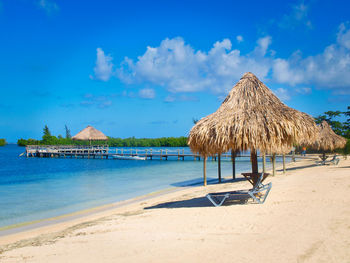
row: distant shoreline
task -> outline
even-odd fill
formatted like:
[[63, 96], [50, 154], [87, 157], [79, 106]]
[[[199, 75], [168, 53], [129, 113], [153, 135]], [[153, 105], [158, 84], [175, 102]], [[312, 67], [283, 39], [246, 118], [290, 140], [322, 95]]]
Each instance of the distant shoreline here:
[[101, 144], [107, 145], [111, 147], [188, 147], [187, 141], [187, 137], [182, 136], [178, 137], [171, 137], [149, 138], [137, 138], [133, 137], [127, 138], [118, 138], [108, 137], [108, 140], [84, 141], [74, 140], [70, 138], [57, 137], [52, 135], [44, 137], [42, 140], [30, 139], [18, 139], [17, 143], [19, 146], [34, 145], [103, 145]]

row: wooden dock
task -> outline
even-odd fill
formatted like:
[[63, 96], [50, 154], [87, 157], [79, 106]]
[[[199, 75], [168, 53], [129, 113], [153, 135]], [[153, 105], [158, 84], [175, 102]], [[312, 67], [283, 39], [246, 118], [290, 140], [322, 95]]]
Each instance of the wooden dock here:
[[81, 146], [59, 145], [60, 146], [54, 145], [55, 146], [49, 145], [30, 145], [26, 147], [26, 153], [25, 151], [27, 157], [72, 157], [93, 156], [105, 156], [109, 154], [109, 146]]
[[[130, 157], [142, 157], [151, 160], [155, 159], [160, 160], [166, 160], [170, 159], [175, 160], [183, 160], [188, 159], [196, 161], [200, 161], [203, 157], [199, 155], [185, 150], [184, 148], [180, 149], [163, 149], [141, 148], [111, 148], [107, 145], [97, 146], [83, 146], [61, 145], [30, 145], [26, 147], [25, 156], [29, 157], [50, 158], [70, 158], [115, 159], [119, 156]], [[220, 159], [223, 160], [232, 160], [231, 153], [222, 153], [219, 159], [218, 155], [208, 156], [208, 160], [216, 161]], [[234, 157], [245, 157], [250, 158], [250, 155], [238, 154]], [[287, 157], [296, 158], [296, 156], [290, 155], [284, 155]], [[271, 155], [266, 155], [266, 158], [271, 158]]]
[[[107, 146], [83, 146], [61, 145], [31, 145], [26, 147], [25, 155], [28, 157], [51, 158], [87, 158], [112, 159], [118, 156], [133, 157], [143, 157], [150, 160], [154, 159], [163, 160], [173, 159], [182, 160], [188, 159], [201, 160], [202, 157], [198, 154], [189, 152], [185, 152], [185, 149], [154, 149], [150, 148], [146, 149], [134, 148], [111, 148]], [[221, 158], [231, 158], [231, 153], [221, 154]], [[214, 161], [218, 160], [216, 155], [208, 157]], [[251, 157], [249, 156], [240, 155], [236, 157]]]

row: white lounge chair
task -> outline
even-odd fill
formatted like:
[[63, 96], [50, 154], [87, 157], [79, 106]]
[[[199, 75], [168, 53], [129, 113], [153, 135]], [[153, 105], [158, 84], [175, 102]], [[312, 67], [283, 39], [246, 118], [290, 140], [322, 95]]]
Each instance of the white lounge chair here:
[[338, 159], [336, 155], [334, 155], [332, 159], [327, 162], [334, 164], [332, 165], [338, 165], [338, 164], [340, 160], [339, 157]]
[[317, 165], [326, 165], [326, 161], [319, 160], [315, 162]]
[[338, 165], [338, 164], [340, 160], [335, 154], [332, 159], [327, 161], [328, 160], [316, 161], [316, 164], [321, 165], [330, 165], [328, 164]]
[[248, 190], [233, 191], [229, 192], [210, 193], [206, 195], [208, 199], [213, 205], [217, 207], [222, 205], [226, 200], [233, 200], [246, 202], [250, 199], [254, 199], [252, 201], [260, 204], [264, 203], [271, 189], [273, 183], [269, 183], [265, 185], [261, 183], [262, 177], [263, 179], [263, 175], [262, 173], [257, 182], [253, 188]]

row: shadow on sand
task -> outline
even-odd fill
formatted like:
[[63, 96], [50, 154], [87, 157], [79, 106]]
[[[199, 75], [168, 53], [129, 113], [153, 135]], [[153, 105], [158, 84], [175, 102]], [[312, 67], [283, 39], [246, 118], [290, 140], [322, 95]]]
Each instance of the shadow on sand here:
[[182, 208], [201, 207], [213, 207], [213, 206], [209, 200], [205, 197], [197, 197], [199, 198], [194, 198], [186, 200], [175, 201], [171, 202], [166, 202], [155, 205], [153, 206], [143, 208], [147, 210], [150, 209], [169, 208], [169, 209], [174, 208]]
[[[301, 169], [315, 167], [320, 165], [315, 164], [311, 164], [309, 165], [299, 166], [290, 168], [286, 168], [286, 171], [298, 170]], [[276, 170], [280, 172], [284, 170], [282, 169], [278, 169]]]
[[[177, 201], [161, 203], [153, 206], [145, 207], [144, 209], [146, 210], [153, 209], [168, 208], [166, 209], [181, 208], [187, 208], [210, 207], [214, 207], [214, 205], [205, 197], [195, 197], [197, 198], [192, 198], [190, 199]], [[221, 205], [224, 206], [241, 205], [248, 204], [256, 204], [245, 199], [241, 199], [237, 198], [239, 199], [232, 199], [225, 201], [225, 203]]]
[[[203, 207], [214, 207], [212, 203], [205, 197], [198, 197], [185, 200], [176, 201], [168, 202], [161, 203], [153, 206], [145, 207], [146, 210], [151, 209], [167, 208], [169, 209], [176, 208], [180, 208]], [[234, 199], [225, 202], [222, 206], [238, 205], [247, 204], [246, 200], [239, 199], [235, 200]], [[202, 182], [183, 181], [172, 185], [175, 186], [182, 187], [198, 185], [202, 184]], [[299, 166], [286, 169], [289, 171], [319, 166], [315, 164], [310, 165]], [[246, 181], [246, 178], [238, 178], [234, 180], [230, 179], [223, 179], [223, 183], [230, 183], [235, 182]], [[210, 179], [207, 184], [218, 184], [217, 179]], [[278, 171], [283, 171], [283, 169], [278, 169]], [[350, 167], [340, 167], [343, 168], [350, 168]]]
[[[169, 208], [167, 209], [177, 208], [181, 208], [202, 207], [214, 207], [212, 203], [205, 196], [201, 197], [199, 197], [183, 200], [167, 202], [161, 203], [153, 206], [145, 207], [146, 210], [150, 209]], [[246, 204], [248, 200], [236, 199], [230, 199], [232, 200], [228, 200], [221, 206], [225, 206], [241, 204]], [[245, 178], [238, 178], [234, 180], [230, 179], [223, 179], [221, 184], [228, 183], [247, 181]], [[219, 184], [216, 179], [207, 184], [215, 185], [213, 184]]]

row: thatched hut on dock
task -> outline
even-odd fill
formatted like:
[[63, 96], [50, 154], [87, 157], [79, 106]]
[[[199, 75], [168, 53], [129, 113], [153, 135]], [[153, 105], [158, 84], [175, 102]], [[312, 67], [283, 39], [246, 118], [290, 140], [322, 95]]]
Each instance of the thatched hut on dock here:
[[73, 140], [89, 141], [91, 144], [91, 141], [105, 141], [109, 138], [100, 131], [89, 125], [84, 129], [79, 132], [79, 133], [72, 137]]
[[217, 111], [199, 120], [191, 130], [189, 136], [188, 143], [192, 151], [204, 156], [204, 185], [206, 185], [205, 162], [206, 157], [216, 154], [220, 154], [231, 150], [233, 153], [250, 150], [251, 154], [252, 168], [252, 174], [258, 174], [257, 152], [273, 154], [274, 153], [284, 153], [289, 152], [294, 143], [303, 142], [314, 142], [317, 132], [317, 127], [312, 117], [289, 107], [284, 104], [274, 95], [270, 89], [266, 86], [253, 74], [249, 72], [244, 74], [238, 83], [232, 89]]
[[343, 148], [347, 142], [345, 138], [336, 134], [335, 133], [330, 126], [326, 121], [323, 121], [322, 123], [318, 125], [318, 133], [315, 144], [313, 145], [316, 146], [320, 151], [320, 149], [325, 151], [329, 150], [332, 151], [335, 149], [339, 148]]

